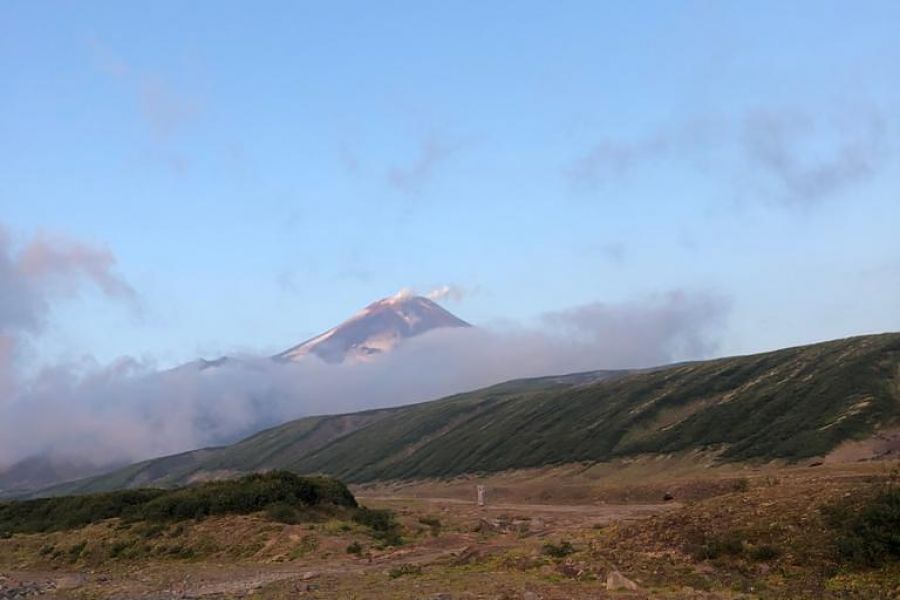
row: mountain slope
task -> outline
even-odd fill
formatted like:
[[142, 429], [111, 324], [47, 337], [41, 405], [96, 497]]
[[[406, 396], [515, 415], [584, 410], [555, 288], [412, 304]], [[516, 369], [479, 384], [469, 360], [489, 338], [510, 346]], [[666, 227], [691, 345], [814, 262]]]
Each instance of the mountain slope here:
[[340, 325], [284, 351], [272, 357], [279, 360], [296, 361], [312, 354], [327, 362], [338, 363], [347, 360], [365, 361], [375, 355], [388, 351], [407, 338], [412, 337], [433, 329], [451, 327], [470, 327], [468, 323], [458, 318], [427, 298], [402, 293], [374, 302]]
[[[692, 450], [720, 451], [722, 460], [791, 460], [824, 455], [844, 441], [869, 436], [878, 428], [900, 423], [900, 333], [846, 339], [754, 355], [683, 364], [638, 372], [610, 373], [517, 381], [422, 404], [349, 415], [301, 419], [263, 432], [230, 447], [213, 450], [186, 470], [167, 472], [164, 477], [142, 481], [122, 479], [121, 472], [72, 484], [63, 491], [93, 491], [148, 483], [171, 484], [199, 477], [278, 467], [302, 473], [324, 472], [352, 482], [446, 476], [584, 461], [601, 461], [647, 453], [669, 453]], [[325, 425], [336, 429], [307, 445], [312, 432]], [[147, 462], [142, 469], [155, 468], [170, 457]], [[350, 424], [341, 430], [334, 425], [341, 422]]]
[[419, 405], [370, 410], [350, 414], [304, 417], [260, 432], [230, 446], [206, 448], [139, 462], [103, 475], [64, 483], [47, 488], [40, 493], [61, 494], [78, 493], [150, 486], [172, 486], [205, 479], [258, 470], [285, 468], [334, 441], [387, 418], [402, 415], [415, 406], [434, 406], [479, 403], [484, 397], [523, 396], [551, 389], [564, 389], [611, 377], [623, 375], [626, 371], [595, 371], [566, 375], [514, 380], [486, 388]]

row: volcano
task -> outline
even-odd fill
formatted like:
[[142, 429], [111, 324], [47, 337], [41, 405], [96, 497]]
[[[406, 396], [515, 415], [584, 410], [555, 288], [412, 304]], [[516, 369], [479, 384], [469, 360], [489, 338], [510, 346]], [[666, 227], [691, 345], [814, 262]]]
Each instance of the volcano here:
[[312, 354], [328, 363], [363, 362], [389, 351], [405, 340], [434, 329], [454, 327], [470, 327], [470, 324], [460, 319], [431, 300], [404, 292], [372, 303], [341, 324], [280, 353], [272, 358], [282, 361], [299, 361]]

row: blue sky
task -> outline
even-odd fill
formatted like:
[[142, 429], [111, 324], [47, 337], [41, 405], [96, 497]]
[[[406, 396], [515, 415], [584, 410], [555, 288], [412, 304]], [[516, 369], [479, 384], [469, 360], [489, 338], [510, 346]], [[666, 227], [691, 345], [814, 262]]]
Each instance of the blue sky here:
[[105, 362], [124, 354], [154, 358], [162, 365], [238, 351], [278, 351], [341, 320], [364, 304], [404, 287], [459, 286], [465, 296], [446, 307], [474, 323], [527, 322], [546, 312], [595, 302], [622, 303], [673, 290], [703, 290], [728, 299], [729, 312], [719, 334], [721, 353], [744, 352], [865, 332], [900, 330], [900, 113], [898, 2], [562, 2], [356, 2], [20, 2], [0, 5], [0, 222], [19, 244], [44, 231], [108, 248], [116, 256], [116, 271], [136, 290], [139, 312], [89, 291], [55, 304], [32, 357], [45, 362], [87, 353]]

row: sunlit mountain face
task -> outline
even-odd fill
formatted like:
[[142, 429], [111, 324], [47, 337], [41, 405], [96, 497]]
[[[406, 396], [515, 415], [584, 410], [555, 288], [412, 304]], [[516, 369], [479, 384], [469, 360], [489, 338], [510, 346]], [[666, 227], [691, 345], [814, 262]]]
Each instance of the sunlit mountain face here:
[[343, 323], [325, 332], [277, 354], [274, 358], [285, 361], [298, 361], [312, 354], [329, 363], [358, 362], [370, 360], [378, 355], [389, 351], [407, 339], [437, 328], [460, 327], [470, 327], [469, 323], [465, 322], [427, 298], [402, 292], [393, 296], [376, 301]]

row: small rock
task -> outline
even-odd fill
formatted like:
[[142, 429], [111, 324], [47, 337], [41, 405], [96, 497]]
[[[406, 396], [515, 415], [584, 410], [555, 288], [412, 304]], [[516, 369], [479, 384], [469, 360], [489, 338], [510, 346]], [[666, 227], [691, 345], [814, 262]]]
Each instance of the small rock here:
[[539, 600], [540, 597], [539, 597], [537, 593], [531, 591], [527, 591], [522, 595], [522, 600]]
[[306, 581], [316, 578], [319, 574], [313, 571], [309, 571], [304, 573], [301, 577], [301, 580]]
[[669, 492], [665, 492], [663, 496], [663, 500], [665, 501], [669, 501], [674, 500], [674, 495]]
[[607, 590], [613, 591], [616, 590], [637, 590], [638, 586], [635, 582], [629, 579], [617, 571], [611, 571], [607, 577]]

